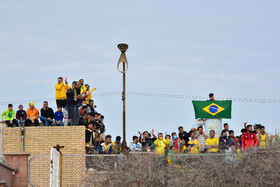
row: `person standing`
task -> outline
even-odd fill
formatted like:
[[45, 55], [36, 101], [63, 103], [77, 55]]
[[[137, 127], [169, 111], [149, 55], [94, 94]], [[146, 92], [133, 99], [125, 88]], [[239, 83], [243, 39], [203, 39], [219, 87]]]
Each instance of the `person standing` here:
[[34, 103], [32, 102], [29, 103], [29, 108], [27, 110], [27, 117], [25, 126], [27, 126], [31, 124], [35, 124], [35, 126], [39, 126], [39, 122], [38, 120], [39, 116], [39, 112], [37, 108], [34, 107]]
[[16, 118], [18, 122], [18, 126], [20, 127], [22, 123], [22, 128], [26, 127], [25, 126], [25, 121], [27, 117], [26, 111], [24, 110], [23, 109], [23, 105], [19, 105], [19, 109], [16, 113]]
[[10, 104], [8, 105], [8, 109], [4, 111], [3, 112], [1, 115], [2, 123], [6, 122], [4, 123], [6, 123], [8, 127], [13, 127], [14, 123], [16, 125], [18, 125], [18, 123], [16, 119], [15, 118], [15, 111], [13, 110], [13, 106], [14, 105]]
[[226, 152], [226, 150], [228, 150], [230, 148], [231, 142], [227, 137], [227, 134], [225, 130], [223, 130], [219, 139], [219, 148], [220, 152]]
[[53, 122], [53, 120], [55, 116], [54, 117], [54, 113], [53, 109], [48, 107], [48, 103], [49, 102], [45, 101], [43, 102], [43, 106], [41, 110], [41, 114], [40, 119], [45, 126], [48, 126], [52, 124]]
[[112, 142], [111, 144], [112, 150], [112, 154], [120, 154], [120, 153], [122, 149], [121, 137], [119, 136], [117, 136], [115, 142]]
[[80, 79], [79, 81], [80, 87], [80, 92], [85, 92], [86, 94], [85, 90], [86, 92], [87, 90], [86, 86], [84, 86], [84, 79]]
[[246, 128], [246, 134], [245, 132], [242, 136], [242, 149], [245, 150], [249, 150], [255, 147], [257, 147], [258, 143], [258, 140], [256, 135], [253, 131], [252, 133], [252, 125], [247, 125]]
[[224, 131], [225, 131], [228, 139], [229, 135], [229, 124], [228, 123], [224, 123], [223, 127], [224, 126], [223, 132]]
[[201, 145], [201, 149], [199, 150], [201, 153], [205, 153], [206, 151], [206, 147], [205, 145], [206, 139], [209, 137], [204, 133], [203, 128], [202, 126], [199, 126], [197, 130], [198, 132], [195, 138], [199, 141]]
[[186, 130], [185, 132], [182, 126], [178, 127], [179, 132], [179, 136], [180, 140], [185, 139], [186, 142], [190, 141], [189, 140], [189, 136], [190, 136], [188, 132], [187, 134]]
[[[154, 146], [155, 144], [156, 153], [160, 155], [164, 155], [165, 154], [165, 150], [166, 146], [168, 146], [170, 143], [170, 141], [167, 136], [167, 131], [165, 134], [165, 140], [163, 140], [163, 133], [159, 133], [158, 135], [158, 139], [156, 141], [155, 139]], [[153, 133], [152, 135], [154, 135]]]
[[142, 146], [139, 142], [139, 140], [137, 136], [133, 136], [133, 143], [132, 141], [129, 145], [129, 148], [131, 152], [138, 152], [142, 151]]
[[258, 142], [260, 148], [262, 149], [266, 149], [268, 146], [268, 144], [270, 141], [268, 133], [265, 131], [265, 127], [263, 126], [260, 127], [260, 132], [258, 134], [258, 140], [259, 144]]
[[56, 102], [57, 106], [60, 106], [64, 108], [66, 107], [66, 98], [67, 100], [66, 94], [66, 90], [70, 89], [69, 88], [69, 86], [67, 80], [67, 76], [65, 79], [65, 85], [63, 82], [63, 78], [61, 77], [58, 78], [58, 82], [55, 86], [56, 92]]
[[173, 149], [173, 151], [176, 155], [177, 154], [180, 152], [180, 139], [177, 135], [176, 132], [173, 132], [171, 135], [170, 144], [169, 146], [171, 150], [173, 146], [174, 151]]
[[71, 109], [73, 106], [73, 113], [72, 111], [73, 116], [70, 115], [70, 109], [68, 109], [69, 117], [70, 120], [71, 118], [71, 125], [79, 125], [79, 116], [80, 110], [79, 112], [78, 108], [83, 105], [82, 104], [83, 99], [88, 95], [84, 94], [86, 93], [86, 91], [82, 92], [81, 93], [80, 82], [73, 82], [74, 88], [69, 90], [69, 107], [71, 104]]
[[200, 142], [196, 139], [195, 138], [195, 133], [196, 132], [192, 131], [190, 133], [190, 140], [188, 142], [189, 145], [191, 145], [191, 149], [189, 153], [192, 154], [198, 154], [199, 152], [200, 149], [201, 151], [201, 146]]
[[210, 134], [210, 137], [206, 139], [205, 145], [206, 145], [207, 152], [210, 153], [217, 153], [219, 149], [218, 148], [219, 144], [219, 140], [216, 136], [215, 138], [215, 131], [213, 130], [211, 130], [209, 136]]

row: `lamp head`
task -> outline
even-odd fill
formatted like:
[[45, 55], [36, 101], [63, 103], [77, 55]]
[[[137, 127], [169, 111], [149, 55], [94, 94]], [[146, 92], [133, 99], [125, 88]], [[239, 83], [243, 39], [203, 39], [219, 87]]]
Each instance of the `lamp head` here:
[[117, 44], [119, 45], [117, 46], [121, 52], [126, 52], [127, 48], [128, 50], [128, 45], [124, 43], [119, 43], [121, 44]]

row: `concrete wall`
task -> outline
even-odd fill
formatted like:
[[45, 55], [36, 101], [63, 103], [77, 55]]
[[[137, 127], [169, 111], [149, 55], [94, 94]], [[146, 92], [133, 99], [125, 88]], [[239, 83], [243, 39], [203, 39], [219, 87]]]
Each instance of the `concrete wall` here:
[[[54, 127], [52, 126], [48, 127], [40, 126], [38, 127], [25, 127], [25, 139], [24, 143], [25, 151], [31, 154], [29, 159], [33, 158], [30, 163], [31, 165], [30, 181], [36, 186], [49, 186], [50, 156], [33, 156], [38, 154], [43, 155], [50, 155], [50, 148], [58, 144], [66, 147], [61, 150], [64, 155], [81, 155], [85, 154], [85, 128], [81, 126], [61, 126]], [[63, 157], [62, 164], [62, 186], [80, 186], [85, 174], [85, 157]], [[6, 153], [21, 152], [21, 127], [15, 127], [11, 128], [9, 127], [3, 127], [3, 152]]]

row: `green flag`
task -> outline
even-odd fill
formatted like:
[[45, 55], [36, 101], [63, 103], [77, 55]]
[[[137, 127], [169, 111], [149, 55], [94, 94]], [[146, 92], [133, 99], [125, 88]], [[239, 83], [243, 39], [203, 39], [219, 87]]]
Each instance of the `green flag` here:
[[231, 110], [232, 102], [231, 100], [217, 101], [212, 101], [208, 100], [210, 101], [192, 101], [194, 107], [195, 113], [195, 118], [207, 118], [205, 119], [214, 118], [224, 118], [231, 119]]

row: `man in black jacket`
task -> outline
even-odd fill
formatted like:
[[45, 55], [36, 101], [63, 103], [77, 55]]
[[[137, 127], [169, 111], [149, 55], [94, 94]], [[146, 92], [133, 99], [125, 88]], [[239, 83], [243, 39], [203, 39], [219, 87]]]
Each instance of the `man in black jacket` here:
[[185, 131], [184, 130], [182, 126], [181, 126], [178, 128], [179, 132], [179, 136], [180, 140], [184, 140], [182, 139], [186, 140], [187, 143], [189, 140], [190, 134]]
[[41, 110], [41, 114], [40, 119], [45, 126], [48, 126], [52, 124], [53, 123], [54, 115], [53, 109], [52, 109], [48, 107], [48, 103], [49, 102], [45, 101], [44, 100], [43, 107]]

